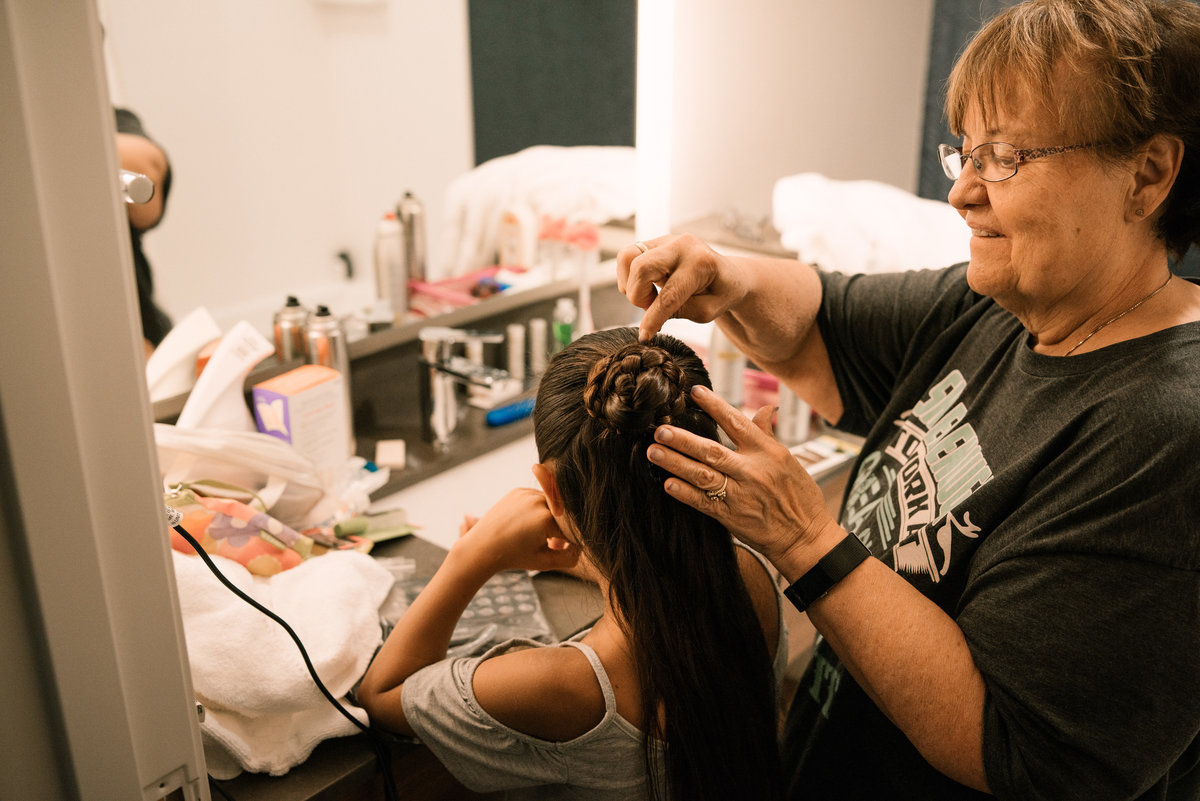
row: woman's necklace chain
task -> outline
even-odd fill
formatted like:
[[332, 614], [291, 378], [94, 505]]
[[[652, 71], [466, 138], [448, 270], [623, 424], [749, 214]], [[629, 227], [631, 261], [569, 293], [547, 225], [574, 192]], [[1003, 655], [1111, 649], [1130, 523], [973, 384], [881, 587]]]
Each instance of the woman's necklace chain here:
[[1101, 323], [1082, 339], [1069, 349], [1063, 356], [1068, 356], [1089, 340], [1097, 333], [1105, 327], [1129, 314], [1151, 299], [1166, 287], [1173, 277], [1173, 274], [1169, 274], [1167, 279], [1157, 288], [1125, 310]]

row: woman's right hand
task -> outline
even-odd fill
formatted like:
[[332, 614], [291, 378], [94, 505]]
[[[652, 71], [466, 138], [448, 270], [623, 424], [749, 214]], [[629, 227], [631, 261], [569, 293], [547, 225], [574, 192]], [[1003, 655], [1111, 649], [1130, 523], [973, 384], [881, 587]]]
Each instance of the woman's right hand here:
[[677, 317], [703, 323], [715, 320], [744, 298], [749, 290], [749, 276], [736, 261], [713, 251], [706, 243], [685, 233], [643, 241], [645, 252], [636, 244], [627, 246], [618, 253], [617, 266], [618, 289], [636, 306], [644, 310], [638, 338], [645, 342], [659, 331], [668, 320]]

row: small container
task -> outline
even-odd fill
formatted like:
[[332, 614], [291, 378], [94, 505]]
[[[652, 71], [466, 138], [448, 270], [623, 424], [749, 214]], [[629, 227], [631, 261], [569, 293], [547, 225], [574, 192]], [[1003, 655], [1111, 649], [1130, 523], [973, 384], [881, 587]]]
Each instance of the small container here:
[[427, 273], [426, 268], [427, 255], [426, 246], [426, 218], [423, 203], [410, 191], [406, 191], [397, 208], [397, 216], [402, 227], [404, 248], [404, 272], [408, 280], [425, 281]]
[[570, 296], [557, 299], [553, 314], [553, 328], [556, 352], [561, 350], [571, 343], [574, 337], [574, 331], [578, 313], [575, 302]]
[[545, 318], [532, 318], [528, 324], [529, 372], [536, 377], [545, 371], [549, 351], [548, 342], [548, 324]]
[[276, 360], [281, 363], [303, 358], [306, 354], [305, 335], [307, 321], [310, 314], [308, 309], [301, 304], [295, 296], [288, 295], [284, 306], [275, 312], [273, 322], [275, 353]]
[[526, 333], [525, 326], [519, 323], [515, 323], [506, 326], [506, 341], [507, 367], [508, 371], [513, 378], [522, 381], [526, 378]]

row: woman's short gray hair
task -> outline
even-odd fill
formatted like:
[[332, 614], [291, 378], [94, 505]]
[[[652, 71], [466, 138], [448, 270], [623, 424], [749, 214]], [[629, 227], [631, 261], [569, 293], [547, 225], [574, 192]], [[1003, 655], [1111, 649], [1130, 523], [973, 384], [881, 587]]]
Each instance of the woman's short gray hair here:
[[[1159, 222], [1159, 233], [1172, 253], [1179, 256], [1200, 237], [1200, 63], [1200, 6], [1186, 0], [1030, 0], [997, 13], [974, 37], [956, 63], [947, 83], [946, 111], [951, 130], [961, 135], [966, 114], [975, 107], [989, 124], [1015, 91], [1024, 90], [1058, 118], [1063, 133], [1084, 142], [1105, 145], [1099, 152], [1117, 158], [1134, 154], [1155, 134], [1175, 135], [1185, 143], [1183, 164]], [[1067, 80], [1066, 98], [1056, 79]]]

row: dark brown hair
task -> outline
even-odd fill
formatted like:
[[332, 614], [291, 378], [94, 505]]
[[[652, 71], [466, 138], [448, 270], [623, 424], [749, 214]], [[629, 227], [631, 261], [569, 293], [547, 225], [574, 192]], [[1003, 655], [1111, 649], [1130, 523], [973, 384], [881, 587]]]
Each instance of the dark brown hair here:
[[566, 511], [578, 529], [582, 547], [610, 583], [610, 600], [630, 641], [641, 686], [645, 757], [655, 798], [665, 790], [652, 785], [659, 759], [653, 740], [665, 745], [666, 795], [675, 799], [771, 798], [780, 795], [773, 669], [762, 629], [740, 575], [733, 540], [716, 520], [669, 497], [663, 489], [665, 477], [644, 455], [657, 425], [667, 423], [716, 439], [716, 424], [688, 399], [693, 384], [711, 385], [702, 362], [686, 344], [662, 334], [641, 345], [634, 328], [619, 328], [586, 335], [553, 357], [542, 379], [535, 404], [534, 427], [541, 462], [552, 465]]
[[[1103, 145], [1098, 152], [1118, 160], [1133, 155], [1157, 133], [1178, 137], [1185, 145], [1182, 165], [1156, 228], [1170, 253], [1180, 257], [1200, 236], [1200, 76], [1200, 8], [1187, 0], [1030, 0], [997, 13], [972, 40], [955, 65], [947, 84], [946, 110], [951, 130], [961, 135], [966, 114], [976, 105], [986, 123], [994, 119], [998, 108], [1011, 101], [1013, 89], [1025, 89], [1056, 117], [1064, 134], [1079, 141], [1036, 143], [1032, 146], [1085, 143]], [[1056, 85], [1055, 76], [1066, 77], [1066, 85]]]

